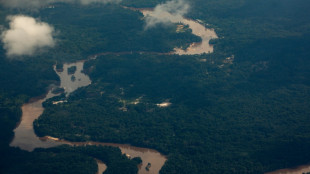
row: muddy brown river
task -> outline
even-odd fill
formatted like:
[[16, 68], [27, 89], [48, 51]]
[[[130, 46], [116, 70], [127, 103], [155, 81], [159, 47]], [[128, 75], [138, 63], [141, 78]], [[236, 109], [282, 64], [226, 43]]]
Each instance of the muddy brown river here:
[[168, 19], [173, 23], [181, 23], [184, 25], [188, 25], [194, 35], [201, 37], [202, 41], [202, 42], [197, 43], [193, 43], [185, 50], [184, 50], [180, 48], [175, 48], [173, 53], [175, 54], [182, 55], [191, 55], [207, 53], [212, 53], [213, 51], [213, 45], [209, 44], [210, 39], [215, 39], [219, 37], [215, 33], [214, 29], [209, 29], [205, 27], [202, 23], [189, 19], [183, 18], [178, 18], [172, 17], [174, 16], [167, 12], [159, 14], [157, 13], [153, 13], [154, 11], [150, 9], [136, 9], [134, 10], [138, 10], [143, 13], [144, 16], [148, 16], [161, 18]]
[[[33, 125], [34, 120], [38, 118], [43, 113], [44, 109], [42, 106], [43, 101], [55, 96], [50, 90], [44, 98], [35, 100], [25, 104], [22, 107], [22, 116], [21, 121], [14, 131], [15, 135], [10, 145], [14, 147], [18, 147], [24, 150], [32, 151], [36, 148], [48, 148], [57, 146], [62, 144], [77, 145], [102, 145], [119, 147], [123, 153], [132, 158], [135, 157], [141, 157], [143, 164], [139, 168], [139, 174], [158, 174], [167, 159], [166, 157], [157, 151], [152, 149], [135, 147], [130, 145], [109, 143], [93, 142], [70, 142], [51, 137], [37, 137], [34, 132]], [[202, 37], [202, 43], [194, 43], [190, 45], [190, 47], [185, 50], [178, 48], [174, 48], [174, 54], [185, 55], [192, 55], [196, 54], [209, 53], [213, 52], [213, 46], [209, 44], [209, 40], [217, 38], [217, 36], [213, 29], [208, 29], [202, 24], [196, 21], [183, 18], [181, 21], [175, 21], [171, 20], [171, 22], [180, 22], [192, 29], [193, 34]], [[82, 72], [84, 61], [73, 63], [65, 64], [62, 72], [56, 72], [59, 76], [61, 80], [60, 87], [64, 88], [67, 95], [79, 88], [91, 84], [89, 77]], [[266, 174], [300, 174], [310, 171], [310, 166], [301, 166], [295, 169], [283, 169], [268, 173]], [[105, 171], [107, 166], [101, 161], [96, 159], [98, 166], [98, 173]], [[68, 74], [67, 69], [72, 66], [77, 66], [75, 74]], [[139, 9], [145, 16], [148, 15], [152, 16], [152, 10]], [[152, 163], [148, 171], [144, 170], [148, 163]], [[164, 14], [168, 19], [170, 14]]]
[[[48, 99], [55, 96], [50, 90], [44, 98], [35, 100], [31, 102], [27, 103], [22, 106], [22, 119], [20, 123], [14, 131], [15, 135], [13, 140], [9, 146], [18, 147], [24, 150], [32, 151], [36, 148], [48, 148], [57, 146], [62, 144], [75, 145], [99, 145], [119, 147], [124, 154], [131, 158], [136, 157], [141, 157], [143, 162], [139, 170], [139, 174], [157, 174], [166, 161], [166, 157], [155, 150], [144, 148], [135, 147], [130, 145], [122, 144], [107, 143], [95, 142], [72, 142], [60, 140], [57, 138], [46, 136], [48, 137], [40, 137], [36, 136], [33, 128], [33, 124], [34, 120], [38, 118], [43, 113], [44, 109], [42, 105], [43, 102]], [[68, 64], [64, 64], [62, 72], [55, 72], [59, 75], [61, 82], [60, 87], [64, 88], [67, 95], [74, 91], [78, 88], [91, 84], [91, 81], [88, 76], [81, 72], [82, 71], [84, 62], [79, 62]], [[98, 160], [97, 159], [98, 168], [98, 172], [102, 173], [106, 168], [105, 164]], [[76, 72], [73, 74], [68, 74], [67, 69], [72, 66], [76, 66]], [[145, 168], [149, 162], [152, 166], [148, 169], [150, 170], [146, 172]], [[74, 76], [76, 80], [72, 80], [72, 76]]]
[[[15, 135], [13, 140], [9, 146], [18, 147], [24, 150], [31, 151], [37, 148], [45, 148], [54, 147], [62, 144], [79, 145], [91, 144], [98, 145], [106, 145], [118, 147], [121, 149], [122, 153], [126, 154], [130, 157], [141, 157], [143, 163], [139, 170], [139, 174], [157, 174], [166, 161], [166, 157], [155, 150], [145, 148], [141, 148], [128, 145], [108, 143], [92, 142], [82, 142], [84, 143], [74, 142], [62, 141], [52, 137], [37, 137], [33, 128], [33, 122], [43, 113], [44, 109], [42, 106], [43, 101], [55, 96], [50, 90], [44, 98], [35, 100], [31, 102], [27, 103], [22, 106], [22, 118], [20, 123], [14, 131]], [[193, 43], [186, 51], [175, 47], [174, 54], [184, 55], [208, 53], [213, 52], [213, 46], [209, 44], [210, 39], [217, 37], [214, 31], [215, 30], [207, 29], [201, 24], [195, 21], [184, 18], [182, 21], [175, 21], [171, 20], [171, 22], [181, 22], [191, 28], [193, 33], [194, 34], [202, 38], [202, 43]], [[89, 77], [82, 72], [84, 61], [68, 64], [64, 64], [62, 72], [56, 72], [59, 76], [61, 80], [60, 87], [64, 88], [67, 95], [79, 88], [91, 84]], [[97, 160], [98, 166], [98, 172], [102, 173], [107, 167], [101, 162]], [[138, 9], [145, 15], [153, 15], [152, 10]], [[72, 66], [76, 66], [76, 70], [74, 74], [68, 74], [67, 69]], [[148, 163], [152, 163], [148, 171], [144, 170]], [[169, 12], [166, 17], [172, 19]]]

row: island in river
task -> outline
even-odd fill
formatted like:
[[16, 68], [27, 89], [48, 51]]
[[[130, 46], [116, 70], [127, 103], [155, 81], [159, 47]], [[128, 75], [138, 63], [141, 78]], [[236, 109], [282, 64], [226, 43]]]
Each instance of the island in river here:
[[[43, 113], [44, 109], [41, 103], [57, 95], [51, 93], [52, 88], [44, 98], [33, 102], [27, 103], [22, 106], [22, 121], [14, 131], [16, 135], [10, 145], [14, 147], [19, 147], [25, 150], [31, 151], [37, 148], [45, 148], [54, 147], [62, 144], [77, 145], [105, 145], [117, 147], [121, 149], [122, 153], [127, 154], [130, 158], [139, 157], [142, 159], [142, 164], [140, 167], [139, 174], [150, 173], [159, 173], [167, 158], [155, 150], [144, 148], [140, 148], [128, 145], [115, 144], [111, 143], [91, 142], [74, 142], [62, 141], [57, 138], [55, 138], [48, 136], [41, 138], [37, 137], [33, 129], [33, 122]], [[83, 67], [84, 61], [80, 61], [75, 63], [65, 64], [62, 67], [62, 71], [58, 71], [55, 65], [54, 69], [60, 78], [60, 88], [64, 89], [66, 96], [68, 96], [78, 88], [91, 84], [89, 77], [83, 73]], [[202, 38], [202, 43], [198, 44], [192, 44], [188, 50], [175, 49], [174, 54], [181, 54], [179, 55], [188, 54], [194, 54], [209, 53], [213, 51], [212, 46], [209, 45], [210, 39], [217, 37], [213, 30], [207, 29], [197, 22], [186, 19], [185, 18], [182, 22], [190, 27], [194, 33]], [[143, 10], [144, 15], [152, 15], [152, 11], [147, 11]], [[62, 100], [53, 102], [53, 104], [60, 104], [66, 101]], [[101, 163], [97, 161], [100, 169], [104, 168]], [[148, 165], [152, 163], [152, 167], [148, 167], [147, 172], [145, 169]], [[72, 80], [73, 75], [78, 80]], [[106, 53], [102, 53], [97, 55], [102, 55]], [[98, 56], [90, 56], [94, 58]], [[170, 22], [176, 22], [175, 20]]]
[[[309, 38], [307, 34], [308, 15], [303, 15], [303, 9], [298, 7], [297, 14], [291, 10], [303, 1], [294, 1], [295, 5], [282, 5], [289, 2], [272, 1], [268, 2], [247, 1], [241, 3], [218, 1], [196, 1], [191, 2], [196, 5], [189, 16], [209, 22], [214, 26], [221, 39], [215, 42], [214, 52], [210, 54], [177, 56], [172, 54], [146, 54], [147, 50], [160, 52], [158, 38], [163, 34], [154, 29], [151, 33], [154, 39], [142, 40], [142, 45], [153, 45], [158, 47], [153, 50], [144, 48], [139, 56], [139, 50], [131, 47], [138, 44], [127, 44], [138, 37], [125, 37], [127, 33], [133, 31], [131, 25], [124, 26], [122, 22], [115, 24], [112, 31], [107, 27], [96, 33], [97, 27], [106, 26], [98, 20], [105, 19], [116, 21], [113, 17], [118, 15], [111, 15], [107, 18], [99, 17], [88, 18], [84, 23], [74, 10], [69, 10], [73, 17], [66, 20], [65, 10], [57, 16], [57, 8], [46, 10], [42, 20], [53, 24], [62, 33], [66, 33], [64, 25], [57, 20], [73, 21], [71, 26], [67, 27], [69, 34], [84, 33], [76, 37], [68, 38], [62, 37], [69, 49], [66, 53], [76, 53], [80, 58], [62, 53], [62, 49], [56, 48], [53, 56], [73, 61], [93, 53], [104, 51], [99, 49], [109, 46], [108, 51], [124, 51], [130, 54], [115, 55], [103, 54], [94, 60], [85, 63], [86, 70], [94, 83], [85, 88], [74, 91], [76, 95], [67, 100], [55, 100], [55, 114], [48, 112], [57, 119], [55, 126], [64, 126], [62, 130], [51, 131], [44, 134], [75, 141], [100, 141], [130, 143], [143, 147], [151, 147], [167, 155], [168, 159], [162, 169], [162, 173], [244, 173], [261, 173], [309, 162], [309, 99], [309, 52]], [[2, 87], [9, 86], [5, 91], [13, 91], [15, 84], [22, 85], [28, 91], [45, 88], [36, 86], [40, 69], [36, 68], [36, 64], [40, 65], [46, 60], [39, 58], [29, 67], [30, 61], [2, 70], [1, 77]], [[99, 122], [102, 117], [96, 117], [96, 111], [104, 111], [103, 104], [109, 108], [127, 108], [115, 111], [117, 118], [105, 115], [106, 121]], [[96, 131], [82, 124], [73, 116], [63, 111], [61, 106], [72, 109], [79, 120], [84, 120], [83, 113], [89, 121], [97, 119], [98, 123], [90, 122]], [[105, 10], [93, 8], [87, 11], [87, 16], [108, 11], [111, 6]], [[119, 39], [102, 37], [101, 33], [113, 34], [114, 30]], [[14, 61], [8, 62], [3, 61], [0, 65], [3, 69]], [[170, 37], [166, 37], [168, 46], [175, 44]], [[17, 73], [22, 71], [23, 77], [28, 77], [28, 84]], [[83, 106], [92, 108], [93, 113], [88, 114]], [[15, 74], [8, 84], [5, 80], [11, 74]], [[67, 130], [72, 127], [76, 130], [72, 135]], [[158, 107], [165, 102], [171, 103], [166, 107]], [[52, 124], [43, 127], [53, 130]], [[30, 96], [37, 96], [44, 92], [37, 92]], [[78, 78], [71, 76], [70, 80], [78, 81]], [[91, 43], [98, 43], [98, 47], [92, 47]], [[268, 13], [268, 3], [273, 11]], [[121, 27], [128, 32], [118, 32]], [[1, 105], [13, 106], [3, 101]], [[54, 111], [48, 105], [45, 110]], [[1, 109], [2, 116], [8, 111]], [[168, 31], [163, 26], [159, 30]], [[56, 118], [63, 113], [64, 118]], [[101, 24], [92, 28], [92, 24]], [[307, 7], [306, 2], [300, 7]], [[282, 11], [278, 9], [291, 7]], [[16, 79], [17, 83], [9, 83]], [[64, 123], [74, 123], [69, 126]], [[93, 40], [92, 36], [100, 39]], [[48, 17], [54, 15], [53, 20]], [[55, 120], [44, 119], [51, 122]], [[0, 117], [3, 119], [12, 117]], [[49, 74], [46, 78], [51, 79]]]
[[[111, 143], [89, 142], [71, 142], [59, 140], [60, 139], [47, 136], [41, 138], [36, 135], [33, 129], [33, 124], [34, 120], [38, 118], [42, 114], [44, 110], [42, 103], [46, 100], [55, 96], [51, 93], [51, 89], [45, 97], [45, 98], [34, 101], [27, 103], [22, 106], [22, 121], [14, 131], [16, 135], [10, 145], [14, 147], [19, 147], [24, 150], [31, 151], [37, 148], [48, 148], [58, 146], [62, 144], [66, 144], [74, 146], [95, 145], [112, 146], [117, 147], [121, 149], [122, 153], [129, 155], [130, 158], [139, 157], [142, 159], [143, 163], [138, 173], [142, 174], [146, 173], [144, 168], [146, 167], [147, 163], [153, 163], [152, 168], [150, 168], [150, 173], [158, 173], [161, 168], [164, 164], [166, 160], [165, 156], [154, 150], [145, 148], [141, 148], [128, 145], [116, 144]], [[60, 86], [65, 89], [65, 93], [68, 95], [76, 90], [77, 88], [89, 85], [91, 82], [88, 76], [82, 73], [84, 61], [74, 63], [64, 64], [64, 71], [60, 72], [56, 71], [59, 76], [61, 81]], [[76, 65], [77, 69], [74, 74], [67, 73], [67, 67], [71, 67]], [[69, 77], [74, 75], [79, 79], [76, 81], [71, 81]], [[104, 169], [103, 164], [97, 161], [99, 167], [101, 171]]]

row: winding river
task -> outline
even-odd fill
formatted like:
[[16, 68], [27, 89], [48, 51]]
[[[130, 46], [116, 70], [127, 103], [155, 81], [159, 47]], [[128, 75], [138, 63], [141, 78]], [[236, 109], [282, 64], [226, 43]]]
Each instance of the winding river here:
[[[136, 147], [130, 145], [109, 143], [93, 142], [70, 142], [47, 136], [47, 137], [37, 137], [33, 128], [33, 122], [43, 113], [44, 109], [42, 106], [43, 101], [55, 96], [52, 92], [52, 88], [44, 98], [36, 98], [27, 103], [22, 106], [22, 116], [21, 121], [14, 131], [15, 135], [9, 146], [18, 147], [24, 150], [32, 151], [36, 148], [48, 148], [57, 146], [62, 144], [75, 145], [102, 145], [119, 147], [123, 153], [130, 157], [141, 157], [143, 162], [142, 166], [139, 166], [139, 174], [157, 174], [167, 159], [166, 157], [157, 151], [152, 149]], [[177, 21], [168, 13], [166, 13], [161, 16], [171, 20], [171, 22], [176, 23], [180, 22], [192, 29], [193, 34], [201, 37], [203, 42], [197, 43], [193, 43], [185, 50], [176, 47], [172, 53], [155, 53], [158, 54], [169, 54], [190, 55], [208, 53], [213, 52], [213, 46], [208, 43], [212, 39], [217, 38], [217, 36], [213, 29], [207, 29], [204, 25], [197, 21], [183, 18]], [[91, 81], [88, 76], [82, 73], [84, 61], [80, 61], [79, 62], [64, 64], [63, 72], [57, 72], [55, 68], [54, 68], [61, 80], [60, 87], [64, 88], [67, 95], [79, 88], [91, 84]], [[304, 166], [300, 166], [294, 169], [283, 169], [267, 173], [265, 174], [302, 174], [310, 171], [310, 165], [306, 165]], [[144, 16], [154, 16], [153, 11], [149, 9], [138, 9], [130, 8], [133, 10], [138, 10], [144, 14]], [[98, 173], [101, 173], [106, 170], [107, 166], [101, 161], [96, 159], [98, 166]], [[68, 74], [67, 69], [72, 66], [78, 67], [74, 74]], [[126, 52], [121, 53], [101, 53], [96, 55], [116, 54], [131, 54]], [[148, 163], [152, 163], [148, 171], [144, 170]], [[90, 57], [95, 59], [97, 55]], [[143, 52], [144, 54], [148, 54], [147, 52]]]
[[[50, 90], [44, 98], [34, 99], [22, 106], [22, 118], [20, 123], [14, 131], [15, 135], [10, 145], [14, 147], [18, 147], [24, 150], [32, 151], [36, 148], [48, 148], [57, 146], [62, 144], [75, 145], [102, 145], [119, 147], [124, 154], [131, 157], [141, 157], [143, 164], [139, 168], [139, 174], [157, 174], [167, 159], [166, 157], [155, 150], [144, 148], [135, 147], [130, 145], [109, 143], [91, 142], [70, 142], [51, 137], [37, 137], [33, 128], [33, 122], [43, 113], [44, 109], [42, 106], [43, 101], [55, 96]], [[192, 29], [193, 34], [202, 37], [202, 43], [193, 43], [185, 50], [176, 47], [172, 53], [156, 53], [159, 54], [169, 54], [190, 55], [208, 53], [213, 52], [213, 46], [209, 44], [209, 41], [217, 37], [216, 33], [211, 29], [207, 29], [202, 23], [192, 20], [183, 18], [178, 21], [173, 20], [170, 13], [164, 13], [164, 17], [169, 19], [175, 23], [180, 22]], [[54, 68], [61, 80], [60, 87], [64, 88], [67, 95], [79, 88], [91, 84], [91, 81], [88, 76], [82, 73], [84, 61], [74, 62], [76, 63], [64, 64], [63, 72], [57, 72], [55, 68]], [[295, 169], [283, 169], [268, 173], [269, 174], [278, 174], [282, 173], [289, 174], [299, 174], [310, 171], [310, 166], [301, 166]], [[102, 161], [96, 159], [98, 166], [98, 173], [102, 173], [107, 167]], [[132, 9], [141, 11], [145, 16], [149, 15], [150, 16], [154, 15], [152, 10], [146, 9]], [[72, 66], [78, 67], [74, 74], [68, 74], [67, 69]], [[148, 171], [144, 170], [148, 163], [152, 163]], [[101, 53], [96, 55], [115, 54], [117, 53]], [[120, 54], [131, 54], [125, 52]], [[92, 57], [96, 59], [96, 56]]]
[[188, 25], [194, 35], [201, 37], [202, 41], [198, 43], [193, 43], [185, 50], [184, 50], [180, 48], [175, 48], [173, 53], [175, 54], [182, 55], [191, 55], [207, 53], [212, 53], [213, 51], [213, 45], [209, 44], [210, 39], [215, 39], [219, 37], [215, 33], [214, 29], [209, 29], [199, 22], [190, 19], [175, 17], [171, 14], [167, 12], [158, 13], [154, 13], [154, 11], [150, 9], [135, 9], [133, 10], [138, 10], [143, 13], [143, 14], [146, 18], [148, 16], [163, 19], [168, 19], [173, 23], [181, 23], [184, 25]]
[[[13, 140], [9, 146], [18, 147], [24, 150], [32, 151], [36, 148], [48, 148], [57, 146], [62, 144], [75, 145], [99, 145], [119, 147], [123, 153], [132, 158], [135, 157], [141, 157], [143, 163], [139, 170], [139, 174], [154, 173], [154, 174], [158, 173], [161, 168], [164, 164], [166, 160], [166, 157], [157, 151], [151, 149], [135, 147], [130, 145], [122, 144], [107, 143], [93, 142], [70, 142], [47, 136], [45, 137], [38, 137], [35, 133], [33, 127], [33, 122], [43, 113], [44, 109], [42, 105], [43, 102], [48, 99], [55, 96], [55, 94], [51, 94], [51, 89], [44, 98], [27, 103], [22, 106], [22, 119], [18, 127], [14, 130], [15, 136]], [[75, 62], [77, 63], [64, 64], [62, 72], [55, 72], [59, 75], [61, 82], [60, 87], [64, 88], [67, 95], [74, 91], [78, 88], [91, 84], [91, 81], [88, 76], [83, 73], [82, 72], [84, 62]], [[98, 169], [99, 173], [102, 173], [106, 168], [105, 164], [98, 160], [97, 159]], [[72, 66], [76, 66], [78, 68], [74, 74], [68, 74], [67, 69]], [[149, 172], [144, 169], [149, 162], [153, 165], [149, 168]], [[71, 80], [72, 76], [75, 76], [75, 80]]]

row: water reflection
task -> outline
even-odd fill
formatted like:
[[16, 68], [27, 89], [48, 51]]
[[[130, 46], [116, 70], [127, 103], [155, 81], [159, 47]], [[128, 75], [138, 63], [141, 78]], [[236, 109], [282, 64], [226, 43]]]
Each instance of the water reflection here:
[[[52, 88], [43, 99], [37, 99], [23, 105], [22, 108], [22, 119], [20, 123], [14, 131], [15, 135], [13, 140], [9, 146], [18, 147], [24, 150], [32, 151], [36, 148], [48, 148], [53, 147], [64, 144], [81, 146], [88, 145], [98, 145], [119, 147], [123, 154], [128, 154], [131, 158], [136, 157], [141, 157], [143, 163], [139, 170], [139, 174], [154, 174], [159, 173], [159, 171], [166, 161], [166, 157], [154, 150], [145, 148], [141, 148], [128, 145], [108, 143], [94, 142], [73, 142], [58, 140], [58, 138], [54, 138], [49, 136], [43, 137], [38, 137], [35, 133], [33, 127], [33, 122], [43, 113], [44, 109], [42, 105], [43, 102], [48, 99], [56, 95], [51, 93]], [[84, 62], [75, 62], [77, 63], [64, 64], [62, 72], [57, 72], [55, 67], [54, 69], [59, 76], [61, 81], [60, 87], [64, 88], [67, 95], [79, 88], [91, 84], [91, 81], [88, 76], [82, 73]], [[76, 65], [76, 70], [74, 74], [71, 74], [67, 72], [68, 68]], [[105, 164], [97, 162], [101, 173], [105, 170]], [[145, 168], [148, 163], [153, 164], [149, 171], [146, 171]], [[71, 78], [73, 75], [77, 78], [73, 82]]]
[[[121, 149], [122, 153], [127, 155], [129, 158], [140, 157], [142, 160], [142, 164], [139, 169], [139, 174], [158, 174], [160, 170], [166, 161], [167, 159], [166, 157], [157, 151], [152, 149], [146, 148], [142, 148], [133, 146], [126, 144], [107, 143], [95, 142], [76, 142], [62, 141], [58, 141], [65, 144], [66, 144], [78, 146], [91, 145], [96, 145], [109, 146], [118, 147]], [[148, 171], [145, 169], [148, 163], [151, 163], [151, 166]]]
[[[35, 135], [33, 128], [33, 122], [43, 113], [44, 109], [42, 103], [55, 95], [49, 91], [45, 98], [37, 100], [27, 103], [22, 106], [22, 119], [18, 127], [14, 130], [15, 136], [10, 146], [19, 147], [24, 150], [31, 151], [36, 148], [48, 148], [63, 144], [76, 145], [86, 145], [90, 144], [97, 145], [105, 145], [119, 147], [123, 153], [129, 155], [131, 158], [136, 157], [141, 157], [143, 163], [139, 170], [139, 174], [154, 174], [159, 173], [159, 171], [166, 161], [166, 157], [154, 150], [145, 148], [140, 148], [128, 145], [108, 143], [92, 142], [82, 142], [82, 143], [63, 141], [58, 141], [57, 138], [48, 137], [40, 138]], [[217, 38], [217, 36], [213, 29], [208, 29], [203, 25], [196, 21], [183, 18], [177, 22], [173, 20], [169, 13], [162, 14], [168, 19], [171, 19], [171, 22], [176, 23], [180, 22], [188, 26], [192, 29], [192, 33], [202, 38], [202, 42], [192, 44], [185, 50], [178, 48], [173, 49], [175, 54], [184, 55], [190, 55], [208, 53], [213, 52], [213, 46], [208, 43], [212, 39]], [[55, 72], [59, 75], [61, 82], [60, 87], [64, 89], [67, 96], [72, 92], [81, 87], [91, 84], [91, 81], [88, 76], [82, 73], [84, 62], [82, 61], [76, 63], [64, 64], [62, 72], [57, 72], [55, 67]], [[138, 9], [145, 15], [152, 15], [152, 10], [146, 9]], [[101, 162], [97, 161], [100, 172], [105, 170], [106, 166]], [[76, 70], [74, 74], [68, 73], [68, 68], [76, 65]], [[145, 168], [149, 162], [151, 165], [148, 172]], [[100, 53], [103, 55], [108, 53]], [[121, 54], [127, 54], [126, 52]]]
[[36, 148], [46, 148], [53, 147], [59, 145], [59, 143], [55, 143], [53, 140], [47, 139], [43, 141], [39, 139], [34, 132], [33, 125], [34, 120], [36, 119], [43, 113], [44, 109], [41, 104], [46, 100], [54, 96], [56, 96], [50, 92], [44, 98], [33, 102], [27, 103], [22, 106], [22, 119], [20, 123], [16, 129], [14, 129], [14, 131], [15, 135], [13, 140], [10, 145], [10, 146], [15, 147], [19, 147], [24, 150], [31, 151], [35, 149]]
[[[202, 42], [198, 43], [193, 43], [185, 50], [184, 50], [180, 48], [176, 48], [174, 49], [174, 53], [180, 55], [191, 55], [207, 53], [212, 53], [213, 51], [213, 45], [210, 45], [209, 42], [211, 39], [215, 39], [218, 38], [214, 30], [215, 29], [209, 29], [207, 28], [202, 24], [197, 21], [192, 20], [184, 18], [176, 18], [168, 12], [166, 12], [159, 15], [162, 15], [161, 18], [169, 19], [172, 23], [183, 23], [184, 25], [188, 25], [191, 30], [192, 28], [192, 33], [202, 38]], [[142, 12], [144, 16], [148, 16], [146, 15], [152, 16], [157, 15], [159, 14], [153, 14], [153, 11], [149, 9], [135, 9]]]
[[[68, 95], [80, 87], [87, 86], [92, 83], [90, 79], [86, 74], [82, 73], [84, 62], [82, 61], [79, 62], [67, 64], [64, 64], [63, 67], [64, 70], [61, 72], [56, 71], [56, 72], [60, 78], [61, 82], [60, 88], [64, 88], [64, 89], [67, 94]], [[68, 68], [72, 67], [75, 66], [76, 68], [76, 70], [74, 74], [72, 74], [68, 73]], [[72, 77], [76, 78], [74, 79], [76, 80], [72, 80]]]

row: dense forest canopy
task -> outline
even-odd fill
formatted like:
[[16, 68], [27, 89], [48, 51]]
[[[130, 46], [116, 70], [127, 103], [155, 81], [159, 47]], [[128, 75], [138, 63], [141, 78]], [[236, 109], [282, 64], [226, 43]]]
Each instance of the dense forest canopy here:
[[[176, 47], [187, 47], [190, 43], [200, 41], [199, 37], [192, 35], [190, 28], [181, 33], [175, 32], [178, 24], [160, 25], [149, 30], [144, 30], [145, 22], [142, 13], [122, 7], [152, 8], [166, 0], [124, 0], [120, 3], [96, 4], [82, 5], [78, 3], [54, 3], [52, 9], [45, 6], [36, 9], [8, 8], [3, 3], [0, 7], [0, 26], [1, 32], [10, 27], [7, 16], [20, 14], [33, 17], [54, 27], [56, 42], [55, 46], [30, 56], [7, 57], [4, 42], [0, 49], [0, 145], [1, 156], [0, 173], [87, 173], [96, 173], [96, 164], [94, 158], [100, 159], [108, 165], [107, 173], [117, 173], [121, 172], [136, 173], [138, 163], [123, 156], [117, 148], [103, 147], [73, 147], [63, 146], [50, 149], [37, 149], [33, 152], [27, 152], [8, 146], [13, 137], [13, 130], [22, 115], [20, 107], [32, 97], [40, 96], [46, 92], [49, 85], [59, 83], [59, 78], [53, 69], [53, 65], [85, 59], [92, 55], [104, 52], [131, 52], [127, 54], [98, 56], [96, 60], [89, 60], [84, 65], [84, 70], [91, 78], [92, 84], [76, 91], [69, 96], [67, 103], [52, 105], [53, 98], [44, 103], [45, 113], [33, 124], [39, 137], [47, 135], [74, 141], [97, 141], [121, 143], [127, 143], [138, 146], [153, 148], [167, 155], [168, 159], [160, 173], [262, 173], [278, 169], [310, 163], [310, 129], [309, 125], [310, 105], [310, 37], [309, 12], [310, 2], [306, 0], [271, 0], [267, 1], [253, 0], [203, 0], [181, 1], [191, 6], [185, 17], [201, 20], [208, 28], [214, 28], [220, 39], [210, 40], [214, 46], [214, 53], [208, 54], [183, 56], [153, 54], [170, 52]], [[156, 104], [167, 101], [171, 103], [170, 107], [161, 108]], [[131, 104], [138, 99], [139, 104]], [[125, 106], [127, 111], [119, 110]]]

